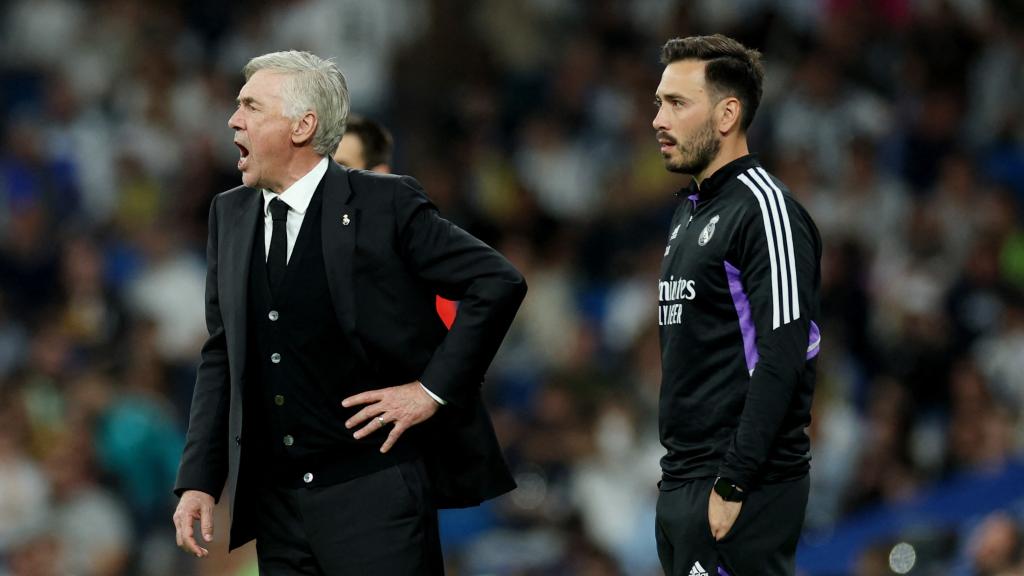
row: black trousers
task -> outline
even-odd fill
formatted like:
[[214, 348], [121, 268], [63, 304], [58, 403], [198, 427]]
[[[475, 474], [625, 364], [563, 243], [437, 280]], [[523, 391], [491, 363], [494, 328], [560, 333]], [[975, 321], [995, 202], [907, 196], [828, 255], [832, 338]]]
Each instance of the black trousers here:
[[258, 502], [256, 547], [260, 576], [391, 576], [443, 576], [444, 570], [438, 531], [437, 513], [429, 497], [428, 480], [421, 460], [412, 460], [335, 485], [311, 488], [262, 487]]
[[708, 506], [714, 478], [693, 479], [674, 489], [660, 492], [657, 505], [656, 536], [659, 557], [666, 576], [686, 576], [707, 574], [711, 576], [791, 576], [795, 574], [795, 552], [803, 524], [810, 480], [806, 477], [790, 482], [763, 485], [751, 491], [730, 531], [718, 542], [711, 533], [708, 518]]

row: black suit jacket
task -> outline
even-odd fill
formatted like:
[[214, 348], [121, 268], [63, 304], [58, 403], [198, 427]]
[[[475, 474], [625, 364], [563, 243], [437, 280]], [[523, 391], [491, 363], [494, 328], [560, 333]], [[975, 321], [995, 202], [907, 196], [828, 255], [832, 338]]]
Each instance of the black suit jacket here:
[[[346, 169], [331, 161], [322, 182], [322, 238], [324, 258], [333, 307], [347, 346], [371, 371], [370, 381], [339, 383], [340, 398], [359, 391], [419, 381], [449, 403], [419, 426], [437, 507], [469, 507], [515, 488], [479, 393], [484, 375], [526, 293], [525, 279], [502, 255], [441, 217], [413, 178]], [[195, 488], [218, 498], [226, 483], [232, 493], [231, 549], [253, 538], [253, 529], [235, 513], [237, 506], [251, 506], [238, 496], [246, 357], [248, 267], [263, 197], [257, 189], [239, 187], [217, 195], [211, 204], [207, 253], [206, 315], [209, 337], [204, 344], [194, 392], [186, 443], [175, 487], [176, 494]], [[457, 319], [449, 332], [438, 319], [434, 306], [434, 294], [461, 301]]]

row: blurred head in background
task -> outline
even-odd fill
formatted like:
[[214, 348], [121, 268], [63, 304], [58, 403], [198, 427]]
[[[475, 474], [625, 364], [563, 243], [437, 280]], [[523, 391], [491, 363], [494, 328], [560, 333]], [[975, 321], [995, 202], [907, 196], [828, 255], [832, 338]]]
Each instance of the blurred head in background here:
[[246, 186], [267, 189], [279, 194], [305, 174], [324, 156], [328, 156], [336, 149], [344, 134], [349, 108], [347, 84], [341, 72], [335, 64], [307, 52], [288, 51], [267, 54], [252, 59], [243, 69], [246, 81], [237, 98], [238, 106], [228, 123], [235, 132], [234, 142], [241, 152], [237, 165]]
[[1019, 527], [1011, 516], [1002, 512], [995, 512], [986, 517], [975, 529], [971, 536], [971, 554], [974, 573], [980, 576], [997, 576], [1015, 574], [1021, 567], [1021, 536]]
[[391, 159], [393, 147], [393, 139], [391, 134], [384, 126], [370, 119], [353, 114], [348, 120], [346, 131], [334, 155], [334, 159], [341, 164], [350, 168], [366, 170], [382, 173], [391, 173]]

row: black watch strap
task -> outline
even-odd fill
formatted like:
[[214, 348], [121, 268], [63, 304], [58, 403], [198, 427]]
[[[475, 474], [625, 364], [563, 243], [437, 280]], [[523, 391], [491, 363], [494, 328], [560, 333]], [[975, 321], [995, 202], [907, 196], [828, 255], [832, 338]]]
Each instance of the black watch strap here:
[[717, 477], [714, 483], [713, 489], [724, 500], [730, 502], [743, 502], [746, 497], [746, 493], [733, 482], [731, 480], [721, 477]]

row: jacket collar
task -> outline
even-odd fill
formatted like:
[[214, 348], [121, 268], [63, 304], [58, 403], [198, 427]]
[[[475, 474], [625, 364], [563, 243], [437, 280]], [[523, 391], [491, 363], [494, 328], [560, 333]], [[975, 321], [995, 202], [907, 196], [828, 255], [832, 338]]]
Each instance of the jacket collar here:
[[692, 201], [705, 201], [715, 197], [728, 182], [739, 173], [753, 167], [760, 166], [757, 156], [753, 154], [747, 154], [731, 161], [721, 167], [708, 177], [698, 186], [696, 179], [692, 179], [689, 185], [681, 190], [677, 195], [684, 195]]

